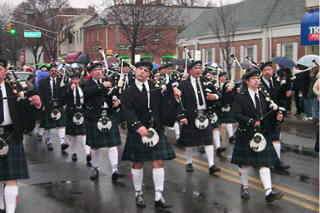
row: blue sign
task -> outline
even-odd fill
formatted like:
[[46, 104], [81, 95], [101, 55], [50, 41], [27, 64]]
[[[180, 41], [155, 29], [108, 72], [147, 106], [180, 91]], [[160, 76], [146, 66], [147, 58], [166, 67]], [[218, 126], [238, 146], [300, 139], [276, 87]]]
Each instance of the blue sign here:
[[301, 44], [302, 46], [315, 45], [319, 45], [320, 32], [319, 21], [319, 10], [311, 10], [313, 11], [309, 11], [302, 17], [301, 24]]

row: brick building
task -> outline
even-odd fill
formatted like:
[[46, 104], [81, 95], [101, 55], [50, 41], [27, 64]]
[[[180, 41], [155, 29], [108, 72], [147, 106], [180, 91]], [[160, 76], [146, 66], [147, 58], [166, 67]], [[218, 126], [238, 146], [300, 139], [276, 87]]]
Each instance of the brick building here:
[[[234, 20], [235, 30], [234, 37], [234, 41], [231, 47], [231, 52], [234, 53], [240, 62], [244, 62], [246, 56], [250, 56], [256, 62], [266, 61], [275, 56], [284, 56], [289, 58], [296, 62], [301, 57], [305, 54], [305, 48], [300, 45], [300, 23], [304, 13], [305, 2], [300, 0], [246, 0], [239, 3], [231, 5], [231, 9]], [[203, 62], [216, 62], [223, 65], [223, 57], [219, 45], [219, 41], [214, 31], [213, 27], [209, 24], [208, 20], [214, 20], [215, 15], [219, 13], [219, 8], [214, 8], [205, 11], [191, 24], [182, 32], [178, 35], [177, 40], [178, 47], [177, 52], [178, 57], [184, 57], [183, 47], [186, 45], [193, 55], [195, 50], [201, 50], [201, 58]], [[241, 74], [236, 71], [235, 74], [236, 78], [239, 78]]]

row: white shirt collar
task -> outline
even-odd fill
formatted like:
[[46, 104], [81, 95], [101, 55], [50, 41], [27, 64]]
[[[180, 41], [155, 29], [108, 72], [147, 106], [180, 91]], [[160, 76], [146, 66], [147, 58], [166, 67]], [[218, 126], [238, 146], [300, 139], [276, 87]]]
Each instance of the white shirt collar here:
[[142, 91], [142, 85], [144, 84], [146, 88], [147, 91], [149, 91], [149, 88], [148, 81], [145, 81], [144, 83], [136, 79], [135, 78], [135, 83], [139, 90]]
[[197, 80], [201, 79], [199, 78], [195, 78], [192, 76], [190, 76], [191, 81], [196, 82], [197, 82]]

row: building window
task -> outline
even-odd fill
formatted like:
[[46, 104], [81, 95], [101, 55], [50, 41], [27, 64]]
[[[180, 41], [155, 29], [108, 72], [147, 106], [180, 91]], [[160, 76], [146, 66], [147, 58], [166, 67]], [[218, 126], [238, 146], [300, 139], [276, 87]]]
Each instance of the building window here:
[[87, 42], [89, 42], [89, 32], [87, 31], [86, 35], [87, 33]]
[[292, 60], [293, 60], [293, 45], [292, 43], [288, 44], [290, 43], [286, 44], [283, 44], [283, 56]]
[[97, 41], [99, 41], [99, 29], [97, 29]]
[[94, 31], [92, 31], [91, 34], [91, 40], [93, 43], [94, 39]]
[[213, 56], [212, 49], [206, 49], [205, 52], [205, 57], [206, 55], [205, 61], [206, 63], [211, 62], [213, 62]]
[[246, 46], [245, 49], [245, 57], [249, 56], [253, 61], [255, 57], [254, 56], [254, 50], [253, 46]]
[[77, 44], [79, 40], [78, 36], [80, 35], [78, 35], [78, 31], [76, 31], [76, 42]]
[[81, 30], [79, 30], [80, 38], [80, 42], [82, 42], [82, 36], [83, 34]]

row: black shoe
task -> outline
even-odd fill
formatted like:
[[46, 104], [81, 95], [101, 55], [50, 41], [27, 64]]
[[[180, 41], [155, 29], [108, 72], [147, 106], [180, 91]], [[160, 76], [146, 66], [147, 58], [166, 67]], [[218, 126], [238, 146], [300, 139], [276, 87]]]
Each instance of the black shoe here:
[[47, 146], [48, 151], [52, 151], [53, 149], [52, 143], [48, 143]]
[[209, 174], [211, 175], [215, 175], [213, 174], [222, 170], [214, 165], [212, 165], [209, 169]]
[[69, 146], [67, 143], [63, 143], [62, 145], [61, 143], [61, 151], [65, 151]]
[[222, 155], [222, 151], [223, 153], [226, 149], [227, 148], [220, 147], [216, 150], [217, 156], [218, 156], [222, 158], [226, 158]]
[[73, 153], [71, 157], [73, 162], [76, 162], [77, 160], [77, 154], [75, 153]]
[[90, 177], [91, 180], [96, 180], [98, 178], [99, 174], [98, 168], [96, 167], [95, 166], [92, 172], [92, 175]]
[[229, 138], [229, 143], [234, 144], [235, 144], [236, 139], [235, 138], [234, 136], [233, 136]]
[[146, 206], [145, 202], [144, 201], [143, 194], [144, 193], [140, 192], [138, 194], [137, 192], [136, 199], [136, 206], [140, 208], [145, 208]]
[[155, 207], [158, 209], [162, 210], [167, 209], [172, 207], [174, 205], [167, 204], [163, 197], [162, 197], [157, 201], [155, 201]]
[[282, 192], [276, 192], [272, 189], [271, 193], [269, 195], [265, 196], [266, 202], [273, 202], [275, 200], [281, 199], [284, 195], [284, 193]]
[[90, 167], [92, 166], [91, 161], [92, 158], [91, 158], [90, 154], [87, 154], [86, 157], [86, 164], [89, 168]]
[[112, 175], [112, 182], [116, 182], [118, 179], [124, 177], [124, 175], [119, 173], [119, 171], [115, 171]]
[[192, 164], [193, 163], [190, 163], [186, 165], [186, 172], [193, 172], [194, 170]]
[[279, 164], [275, 165], [275, 169], [281, 170], [285, 170], [290, 168], [290, 166], [285, 164], [281, 161], [280, 160]]
[[248, 187], [243, 187], [243, 185], [241, 185], [241, 198], [245, 199], [249, 199], [249, 194]]
[[0, 213], [5, 213], [7, 212], [3, 209], [0, 209]]

